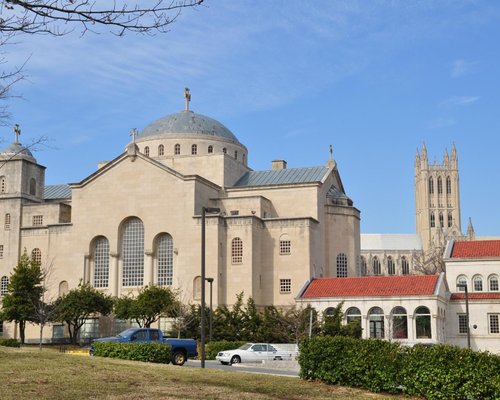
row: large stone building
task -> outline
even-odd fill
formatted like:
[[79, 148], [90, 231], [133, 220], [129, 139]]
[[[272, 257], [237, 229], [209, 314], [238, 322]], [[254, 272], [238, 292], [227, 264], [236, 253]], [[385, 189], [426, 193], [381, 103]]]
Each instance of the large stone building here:
[[[98, 169], [79, 183], [45, 186], [45, 167], [39, 164], [30, 151], [20, 143], [17, 129], [15, 142], [0, 153], [0, 217], [3, 223], [0, 230], [0, 295], [5, 294], [10, 274], [24, 251], [52, 270], [49, 297], [56, 298], [84, 281], [114, 297], [137, 292], [148, 284], [165, 285], [181, 289], [186, 302], [195, 302], [200, 299], [201, 221], [202, 207], [220, 208], [220, 212], [206, 216], [206, 276], [214, 278], [214, 304], [232, 304], [239, 292], [253, 297], [257, 305], [290, 305], [295, 303], [294, 297], [305, 282], [314, 277], [351, 276], [358, 274], [360, 214], [345, 192], [336, 163], [331, 156], [324, 166], [288, 169], [285, 161], [273, 161], [271, 170], [254, 171], [247, 165], [248, 150], [229, 129], [215, 120], [189, 110], [190, 94], [186, 91], [186, 107], [184, 111], [161, 118], [139, 132], [133, 131], [133, 139], [123, 152], [110, 162], [100, 163]], [[4, 323], [2, 327], [4, 337], [16, 337], [13, 324]]]

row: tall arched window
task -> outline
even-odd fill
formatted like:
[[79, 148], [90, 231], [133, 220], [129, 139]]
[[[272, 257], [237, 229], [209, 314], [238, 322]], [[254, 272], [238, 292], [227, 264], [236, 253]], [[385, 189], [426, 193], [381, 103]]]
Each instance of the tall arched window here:
[[440, 175], [437, 180], [437, 183], [438, 195], [441, 195], [443, 192], [442, 179]]
[[32, 251], [31, 256], [32, 260], [39, 265], [41, 264], [42, 259], [41, 250], [38, 248], [34, 248]]
[[473, 283], [474, 291], [478, 292], [479, 291], [483, 291], [483, 280], [481, 276], [475, 276], [473, 279]]
[[6, 213], [5, 215], [4, 224], [4, 229], [6, 230], [10, 230], [11, 224], [11, 215], [10, 213]]
[[242, 263], [243, 250], [243, 246], [242, 241], [239, 237], [237, 237], [232, 240], [231, 245], [231, 250], [232, 264], [238, 264]]
[[176, 155], [180, 155], [180, 151], [181, 149], [180, 144], [175, 144], [174, 149], [174, 154]]
[[457, 286], [456, 287], [457, 291], [465, 291], [465, 289], [463, 286], [463, 285], [467, 285], [467, 279], [465, 275], [461, 275], [457, 277], [457, 281], [456, 282]]
[[401, 260], [402, 272], [403, 275], [409, 275], [409, 264], [407, 258], [403, 256]]
[[381, 273], [381, 268], [379, 258], [375, 256], [372, 261], [372, 263], [373, 271], [374, 275], [380, 275]]
[[431, 316], [430, 311], [427, 307], [421, 306], [415, 310], [416, 337], [418, 339], [428, 339], [432, 338], [431, 331]]
[[123, 265], [122, 286], [140, 286], [143, 284], [144, 270], [144, 229], [142, 221], [137, 218], [130, 218], [125, 223], [123, 227], [122, 238], [122, 259]]
[[434, 212], [431, 211], [430, 216], [430, 228], [435, 227], [435, 216]]
[[36, 195], [36, 180], [33, 178], [30, 179], [29, 194], [32, 195]]
[[158, 156], [164, 156], [164, 145], [162, 144], [161, 143], [158, 147]]
[[5, 176], [1, 176], [0, 179], [0, 193], [6, 193], [6, 180]]
[[147, 156], [149, 156], [149, 148], [147, 145], [144, 149], [144, 154]]
[[434, 184], [433, 177], [431, 176], [428, 181], [429, 185], [429, 194], [434, 194]]
[[0, 296], [3, 296], [7, 294], [8, 290], [9, 279], [7, 276], [3, 276], [1, 279], [0, 284]]
[[173, 281], [173, 242], [172, 237], [168, 234], [161, 234], [157, 240], [157, 281], [159, 286], [166, 285], [172, 285]]
[[370, 338], [385, 338], [384, 329], [384, 316], [382, 308], [377, 307], [373, 307], [368, 311], [369, 324]]
[[367, 276], [367, 265], [366, 258], [363, 256], [360, 257], [361, 265], [361, 275], [365, 276], [366, 274]]
[[449, 228], [453, 226], [453, 219], [452, 212], [448, 212], [447, 226], [449, 227]]
[[337, 277], [346, 277], [348, 276], [348, 272], [347, 257], [344, 253], [341, 253], [337, 255]]
[[211, 154], [213, 153], [213, 147], [214, 146], [210, 145], [208, 147], [208, 153]]
[[388, 273], [390, 275], [395, 275], [395, 267], [393, 259], [391, 256], [389, 256], [387, 261]]
[[408, 339], [408, 330], [407, 313], [405, 308], [398, 306], [393, 309], [391, 315], [392, 313], [392, 339]]
[[108, 287], [109, 281], [109, 243], [106, 237], [100, 237], [95, 240], [94, 251], [94, 287], [99, 288], [103, 288]]
[[499, 280], [497, 275], [491, 275], [489, 278], [489, 291], [499, 291]]
[[444, 220], [443, 213], [441, 212], [439, 212], [439, 225], [441, 228], [444, 227]]
[[59, 284], [59, 297], [61, 297], [65, 295], [68, 291], [69, 290], [68, 283], [67, 281], [61, 281]]
[[451, 194], [451, 178], [448, 176], [447, 175], [446, 182], [446, 192], [447, 194]]
[[234, 153], [234, 157], [236, 161], [238, 157], [238, 153], [235, 149]]
[[352, 321], [353, 320], [357, 320], [361, 322], [361, 314], [360, 310], [356, 307], [351, 307], [347, 309], [345, 314], [346, 316], [346, 322], [348, 323]]
[[191, 147], [191, 154], [193, 155], [197, 155], [197, 145], [195, 144], [194, 143]]

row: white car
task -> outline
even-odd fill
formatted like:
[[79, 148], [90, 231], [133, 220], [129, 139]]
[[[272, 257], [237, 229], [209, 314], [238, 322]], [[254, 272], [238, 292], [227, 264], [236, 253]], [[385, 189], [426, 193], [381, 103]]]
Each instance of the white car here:
[[280, 350], [270, 344], [264, 343], [248, 343], [234, 350], [228, 350], [217, 353], [216, 359], [225, 365], [229, 364], [233, 364], [253, 362], [260, 362], [268, 360], [283, 360], [292, 358], [292, 353]]

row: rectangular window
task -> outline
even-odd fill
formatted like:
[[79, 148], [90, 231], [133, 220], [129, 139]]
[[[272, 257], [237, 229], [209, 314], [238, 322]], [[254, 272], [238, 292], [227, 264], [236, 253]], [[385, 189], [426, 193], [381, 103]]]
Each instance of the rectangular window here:
[[39, 226], [43, 225], [43, 215], [34, 215], [32, 219], [32, 225], [35, 226]]
[[280, 293], [284, 294], [291, 293], [291, 279], [280, 279]]
[[5, 219], [4, 228], [6, 230], [10, 230], [11, 222], [11, 218], [10, 213], [6, 213], [5, 215]]
[[239, 214], [239, 210], [231, 210], [230, 213], [231, 216], [238, 216]]
[[459, 314], [458, 317], [458, 332], [461, 334], [467, 334], [467, 315], [465, 314]]
[[4, 246], [2, 245], [0, 245], [0, 258], [3, 258], [4, 248]]
[[500, 333], [500, 326], [499, 324], [500, 314], [489, 314], [489, 333], [492, 334], [496, 334]]
[[291, 241], [289, 240], [280, 240], [280, 255], [287, 255], [291, 254]]
[[55, 339], [63, 339], [64, 337], [64, 325], [53, 325], [52, 330], [52, 338]]

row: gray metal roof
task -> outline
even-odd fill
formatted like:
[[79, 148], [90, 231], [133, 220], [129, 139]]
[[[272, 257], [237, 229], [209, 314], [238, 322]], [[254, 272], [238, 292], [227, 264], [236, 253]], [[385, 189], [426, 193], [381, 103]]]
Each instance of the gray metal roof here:
[[417, 234], [360, 234], [361, 244], [361, 250], [422, 250], [422, 244], [420, 236]]
[[59, 185], [49, 185], [45, 186], [44, 191], [44, 198], [45, 200], [62, 199], [71, 199], [72, 194], [70, 186], [66, 184], [61, 184]]
[[18, 155], [21, 156], [25, 156], [34, 159], [33, 155], [29, 149], [25, 147], [21, 144], [16, 142], [14, 142], [0, 152], [1, 155], [14, 156]]
[[246, 173], [237, 181], [233, 187], [265, 186], [289, 184], [308, 183], [320, 182], [328, 171], [328, 168], [324, 166], [319, 167], [295, 168], [276, 170], [250, 171]]
[[183, 111], [178, 113], [166, 116], [159, 119], [147, 126], [137, 137], [138, 140], [149, 136], [164, 135], [193, 134], [199, 134], [224, 138], [239, 143], [235, 135], [221, 123], [209, 117], [189, 111]]

